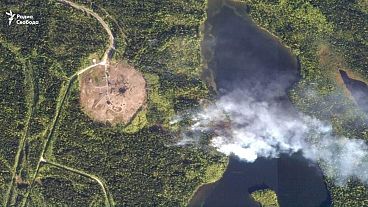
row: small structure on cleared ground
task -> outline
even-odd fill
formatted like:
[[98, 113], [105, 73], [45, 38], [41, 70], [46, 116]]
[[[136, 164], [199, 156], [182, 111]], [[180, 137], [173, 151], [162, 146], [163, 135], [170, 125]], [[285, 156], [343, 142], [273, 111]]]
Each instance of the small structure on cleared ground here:
[[127, 124], [134, 116], [137, 112], [146, 102], [146, 83], [141, 73], [136, 70], [130, 65], [123, 63], [111, 63], [105, 70], [105, 66], [100, 65], [87, 71], [80, 76], [80, 103], [85, 113], [94, 120], [99, 122], [115, 124], [120, 123]]

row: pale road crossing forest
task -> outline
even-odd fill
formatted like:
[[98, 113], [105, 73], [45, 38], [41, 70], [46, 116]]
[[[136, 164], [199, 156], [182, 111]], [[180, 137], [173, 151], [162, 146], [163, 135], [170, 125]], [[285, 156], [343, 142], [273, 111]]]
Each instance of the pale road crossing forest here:
[[111, 206], [270, 207], [368, 207], [368, 0], [187, 0], [126, 0], [122, 1], [84, 0], [5, 0], [0, 3], [0, 95], [0, 206], [8, 207], [59, 206]]

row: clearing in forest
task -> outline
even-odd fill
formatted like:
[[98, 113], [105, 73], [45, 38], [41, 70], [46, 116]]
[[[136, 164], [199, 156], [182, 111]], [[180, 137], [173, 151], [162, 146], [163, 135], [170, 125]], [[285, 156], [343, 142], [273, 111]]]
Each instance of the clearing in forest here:
[[94, 120], [99, 122], [115, 124], [120, 123], [127, 124], [134, 116], [137, 112], [146, 102], [146, 83], [141, 73], [136, 70], [131, 66], [125, 63], [110, 63], [108, 66], [104, 65], [99, 65], [81, 74], [80, 79], [80, 100], [81, 106], [87, 115]]

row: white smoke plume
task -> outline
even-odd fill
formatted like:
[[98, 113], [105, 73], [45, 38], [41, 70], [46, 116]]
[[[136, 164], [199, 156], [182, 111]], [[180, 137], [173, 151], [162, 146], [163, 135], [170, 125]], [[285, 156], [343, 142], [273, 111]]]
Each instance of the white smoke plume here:
[[[334, 136], [330, 125], [312, 117], [287, 110], [276, 103], [269, 103], [255, 100], [246, 92], [238, 90], [223, 96], [213, 105], [206, 108], [192, 117], [194, 123], [189, 131], [198, 132], [210, 130], [215, 132], [216, 136], [212, 138], [211, 145], [221, 152], [227, 155], [233, 154], [248, 162], [253, 162], [259, 157], [276, 158], [282, 153], [287, 153], [291, 154], [296, 152], [301, 151], [304, 157], [315, 162], [320, 162], [326, 175], [335, 179], [337, 184], [344, 184], [352, 177], [357, 178], [368, 185], [368, 145], [362, 140], [354, 139], [350, 139], [340, 136]], [[190, 138], [187, 135], [181, 144], [190, 142]]]

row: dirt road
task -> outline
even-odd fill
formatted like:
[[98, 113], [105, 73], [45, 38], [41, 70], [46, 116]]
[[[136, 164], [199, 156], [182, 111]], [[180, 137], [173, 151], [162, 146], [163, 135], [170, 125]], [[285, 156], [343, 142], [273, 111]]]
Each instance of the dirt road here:
[[[109, 37], [109, 44], [104, 54], [102, 61], [98, 63], [92, 65], [78, 71], [69, 78], [63, 85], [60, 91], [59, 95], [57, 99], [58, 105], [57, 103], [55, 114], [51, 123], [50, 124], [47, 136], [43, 143], [43, 147], [40, 156], [39, 160], [35, 169], [35, 173], [31, 179], [30, 186], [27, 191], [21, 202], [20, 206], [24, 207], [27, 206], [27, 202], [34, 183], [38, 174], [42, 164], [49, 164], [62, 169], [82, 175], [96, 181], [100, 185], [105, 198], [105, 206], [113, 206], [114, 202], [105, 185], [97, 176], [72, 168], [54, 162], [50, 162], [45, 159], [46, 153], [49, 150], [50, 144], [54, 134], [55, 128], [59, 122], [59, 118], [64, 105], [67, 98], [70, 94], [70, 89], [73, 83], [79, 75], [90, 69], [94, 68], [99, 65], [105, 66], [106, 70], [109, 64], [112, 55], [115, 49], [114, 44], [114, 37], [111, 30], [108, 25], [98, 14], [91, 10], [75, 3], [65, 0], [55, 0], [58, 2], [63, 3], [82, 11], [86, 12], [96, 18], [106, 31]], [[10, 204], [6, 201], [5, 206], [7, 206]]]

